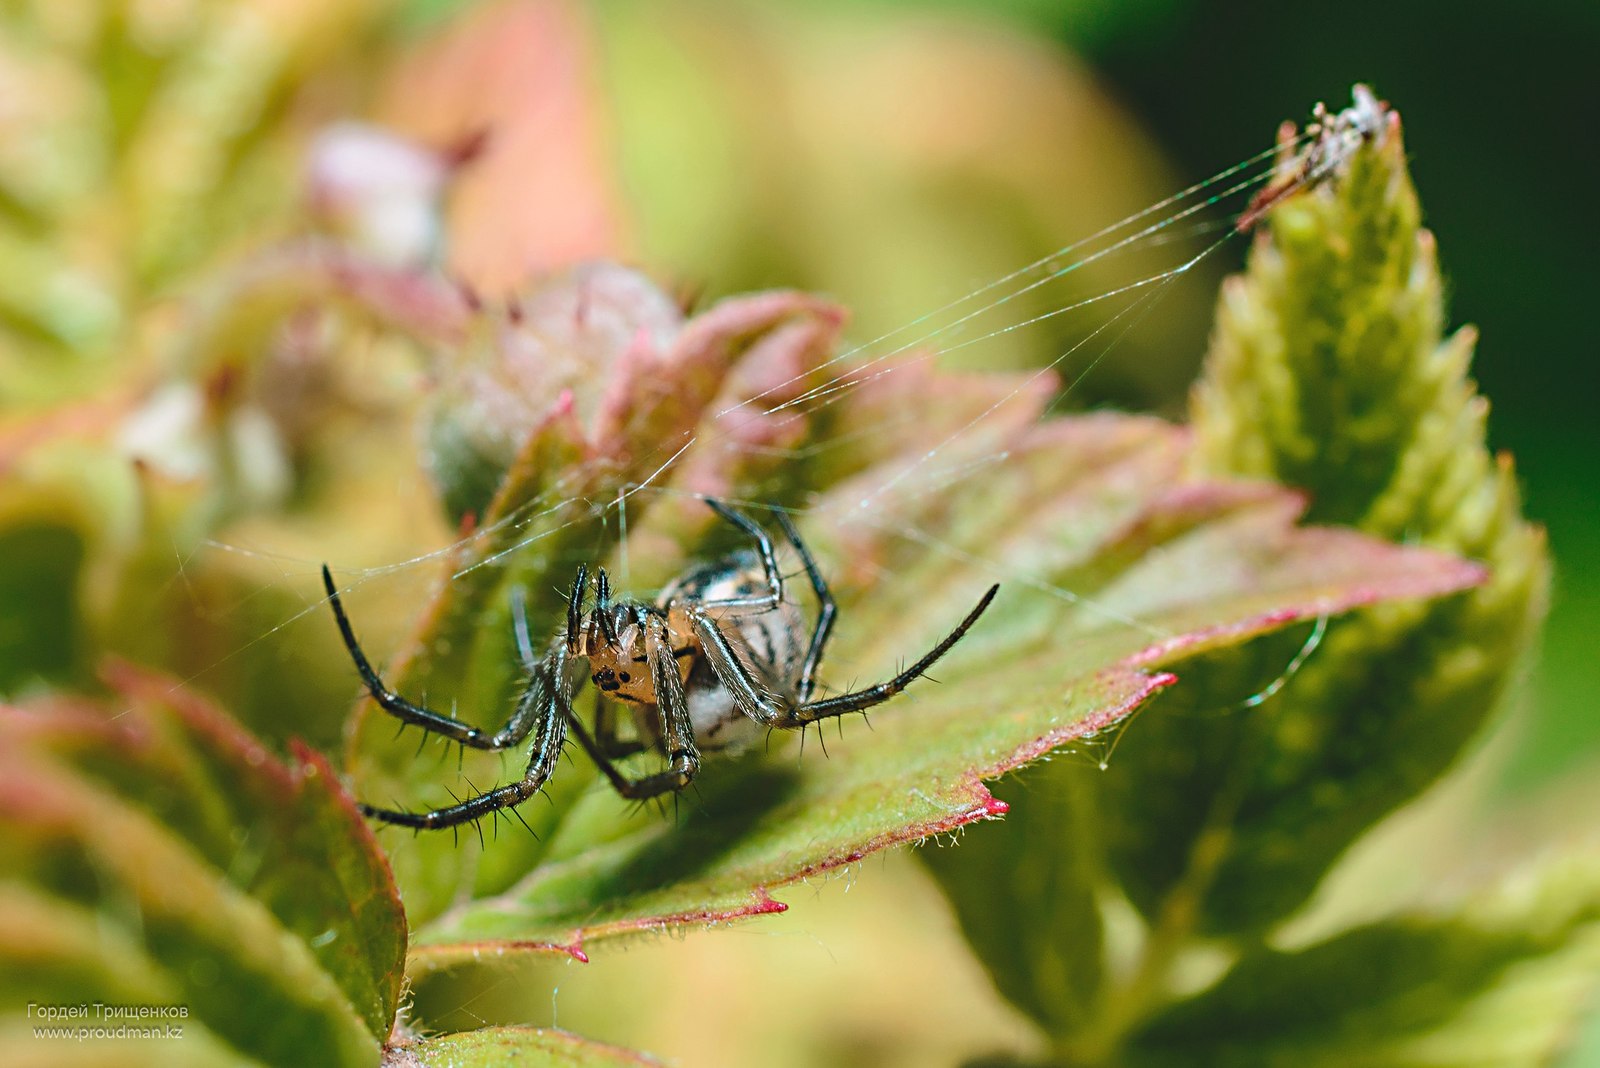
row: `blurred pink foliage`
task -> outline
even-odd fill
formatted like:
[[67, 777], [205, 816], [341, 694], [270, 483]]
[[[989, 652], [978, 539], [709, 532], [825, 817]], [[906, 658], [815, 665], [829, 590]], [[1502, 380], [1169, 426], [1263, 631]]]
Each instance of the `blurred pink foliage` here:
[[563, 0], [501, 1], [477, 6], [408, 55], [391, 73], [381, 94], [375, 117], [396, 131], [444, 154], [469, 148], [472, 158], [456, 179], [449, 203], [449, 271], [486, 295], [512, 292], [531, 276], [585, 260], [617, 256], [624, 247], [623, 213], [617, 196], [593, 30], [584, 6]]

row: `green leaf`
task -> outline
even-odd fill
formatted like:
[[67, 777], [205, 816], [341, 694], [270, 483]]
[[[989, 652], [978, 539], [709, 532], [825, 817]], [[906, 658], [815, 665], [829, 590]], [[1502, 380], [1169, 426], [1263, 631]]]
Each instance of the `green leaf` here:
[[1258, 950], [1246, 955], [1215, 987], [1166, 1009], [1133, 1034], [1124, 1063], [1132, 1065], [1250, 1065], [1496, 1066], [1544, 1065], [1571, 1040], [1572, 1023], [1594, 996], [1600, 971], [1600, 858], [1590, 850], [1548, 862], [1449, 914], [1415, 914], [1355, 929], [1311, 947], [1290, 952]]
[[[62, 702], [0, 710], [0, 850], [4, 856], [0, 919], [0, 1005], [26, 1022], [29, 1005], [96, 1003], [183, 1007], [183, 1017], [158, 1020], [183, 1025], [183, 1040], [150, 1040], [137, 1063], [163, 1063], [193, 1048], [220, 1064], [372, 1064], [390, 1031], [398, 1000], [406, 933], [399, 901], [381, 853], [324, 760], [301, 748], [287, 767], [215, 709], [170, 679], [114, 664], [106, 676], [120, 702], [107, 709]], [[9, 1027], [0, 1034], [0, 1060], [11, 1063], [38, 1046], [29, 1028]], [[77, 1019], [59, 1022], [94, 1026], [108, 1021]]]
[[1104, 925], [1096, 897], [1099, 872], [1094, 868], [1093, 827], [1061, 824], [1062, 817], [1073, 812], [1069, 798], [1058, 795], [1083, 786], [1074, 776], [1029, 774], [1004, 822], [976, 834], [963, 836], [957, 848], [922, 851], [921, 856], [949, 897], [962, 929], [1002, 995], [1054, 1035], [1076, 1032], [1104, 1009], [1099, 1000], [1104, 976]]
[[[520, 947], [582, 953], [596, 938], [781, 909], [769, 889], [1002, 811], [981, 782], [1111, 725], [1171, 679], [1145, 668], [1382, 597], [1429, 596], [1479, 581], [1477, 568], [1445, 556], [1382, 545], [1344, 531], [1293, 528], [1303, 502], [1271, 486], [1184, 482], [1188, 437], [1158, 420], [1107, 416], [1039, 421], [1053, 387], [1045, 377], [937, 373], [918, 358], [846, 373], [824, 367], [838, 312], [801, 295], [770, 293], [723, 303], [673, 333], [609, 351], [610, 369], [568, 385], [516, 390], [517, 397], [555, 398], [552, 408], [513, 420], [526, 436], [477, 531], [464, 540], [413, 644], [388, 677], [394, 689], [455, 706], [463, 718], [497, 724], [522, 685], [507, 615], [508, 586], [523, 582], [536, 596], [536, 630], [552, 633], [566, 606], [561, 590], [578, 562], [605, 563], [616, 541], [601, 505], [656, 472], [666, 492], [640, 496], [628, 512], [628, 561], [638, 583], [659, 585], [690, 559], [707, 557], [736, 543], [693, 494], [762, 479], [751, 449], [724, 445], [739, 430], [806, 458], [777, 485], [789, 500], [810, 489], [801, 522], [841, 605], [829, 664], [868, 679], [890, 675], [897, 661], [938, 642], [999, 572], [1006, 582], [994, 609], [911, 694], [875, 717], [871, 734], [849, 729], [824, 760], [817, 744], [796, 769], [782, 753], [771, 766], [708, 766], [670, 823], [633, 812], [596, 781], [587, 761], [560, 768], [543, 801], [522, 806], [538, 840], [494, 823], [495, 844], [480, 846], [475, 833], [395, 837], [394, 858], [414, 928], [414, 971]], [[451, 794], [476, 793], [521, 774], [514, 758], [465, 753], [460, 779], [394, 736], [392, 721], [364, 703], [351, 742], [357, 793], [375, 804], [433, 808]], [[564, 323], [577, 322], [560, 280], [525, 302]], [[977, 462], [985, 475], [954, 494], [930, 491], [945, 471], [967, 472]], [[792, 408], [789, 400], [825, 383], [841, 395], [828, 406]], [[493, 374], [460, 395], [500, 396]], [[542, 320], [524, 312], [523, 328], [542, 338]], [[452, 416], [466, 419], [490, 410], [487, 399]]]
[[[1162, 1005], [1194, 951], [1256, 940], [1304, 903], [1339, 855], [1373, 824], [1431, 784], [1452, 764], [1495, 707], [1542, 613], [1548, 565], [1540, 532], [1522, 520], [1509, 463], [1492, 459], [1483, 444], [1485, 406], [1465, 376], [1469, 335], [1443, 341], [1439, 278], [1405, 169], [1397, 119], [1384, 108], [1372, 138], [1338, 160], [1328, 181], [1277, 203], [1252, 253], [1248, 273], [1225, 286], [1206, 374], [1194, 393], [1195, 443], [1190, 469], [1205, 477], [1240, 475], [1301, 481], [1307, 489], [1311, 515], [1485, 561], [1489, 579], [1465, 594], [1432, 602], [1392, 602], [1332, 622], [1313, 651], [1306, 628], [1206, 655], [1184, 667], [1185, 682], [1125, 734], [1106, 775], [1059, 763], [1021, 775], [1018, 787], [1052, 811], [1019, 833], [929, 858], [999, 987], [1087, 1063], [1117, 1059], [1121, 1034]], [[1123, 916], [1130, 956], [1112, 973], [1098, 934], [1110, 901], [1131, 902], [1144, 925]], [[984, 872], [1017, 870], [1018, 880], [986, 885]], [[1041, 886], [1050, 886], [1057, 908], [1037, 910]], [[1051, 934], [1032, 942], [1025, 926]]]
[[[1309, 492], [1312, 516], [1482, 560], [1491, 579], [1471, 594], [1430, 605], [1387, 606], [1341, 622], [1268, 714], [1208, 724], [1195, 715], [1165, 717], [1126, 746], [1127, 775], [1106, 779], [1103, 801], [1110, 860], [1133, 901], [1150, 917], [1169, 907], [1170, 895], [1191, 895], [1202, 931], [1259, 933], [1302, 904], [1335, 859], [1372, 824], [1423, 790], [1450, 767], [1498, 704], [1547, 605], [1548, 562], [1542, 532], [1523, 520], [1510, 461], [1492, 457], [1485, 444], [1486, 405], [1466, 376], [1473, 334], [1443, 338], [1444, 311], [1432, 237], [1419, 229], [1420, 210], [1406, 170], [1397, 116], [1387, 111], [1377, 133], [1330, 182], [1279, 204], [1254, 249], [1246, 275], [1225, 286], [1205, 375], [1195, 391], [1196, 460], [1202, 472], [1282, 479]], [[1196, 713], [1225, 704], [1254, 666], [1225, 656], [1204, 664], [1206, 682], [1189, 692]], [[1253, 655], [1270, 660], [1293, 653], [1280, 641]]]
[[397, 1045], [388, 1051], [384, 1060], [385, 1068], [522, 1068], [529, 1065], [558, 1066], [657, 1066], [663, 1063], [653, 1057], [575, 1036], [558, 1030], [520, 1027], [495, 1027], [427, 1039], [411, 1044]]

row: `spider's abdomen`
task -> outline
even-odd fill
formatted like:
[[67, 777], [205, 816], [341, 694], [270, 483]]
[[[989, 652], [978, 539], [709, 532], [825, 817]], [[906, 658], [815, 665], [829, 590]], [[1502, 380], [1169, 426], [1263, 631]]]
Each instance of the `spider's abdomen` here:
[[[803, 621], [797, 606], [785, 600], [777, 609], [743, 616], [723, 615], [720, 621], [758, 684], [772, 693], [792, 694], [805, 652], [801, 639]], [[717, 676], [706, 658], [700, 657], [694, 662], [686, 686], [686, 699], [697, 742], [703, 752], [738, 751], [767, 733], [760, 723], [744, 714]]]
[[674, 606], [690, 602], [705, 603], [723, 600], [759, 596], [768, 590], [760, 559], [753, 551], [741, 550], [715, 561], [699, 565], [681, 575], [662, 590], [657, 603], [660, 608], [669, 610]]
[[[711, 612], [759, 684], [770, 691], [792, 695], [805, 656], [807, 636], [804, 617], [798, 605], [787, 598], [775, 608], [724, 608]], [[674, 629], [676, 643], [680, 634], [695, 646], [685, 683], [685, 695], [698, 746], [705, 752], [739, 750], [764, 734], [766, 730], [742, 712], [699, 649], [685, 623]], [[675, 623], [684, 617], [681, 610], [673, 610], [687, 601], [712, 603], [723, 600], [760, 597], [769, 591], [760, 559], [752, 552], [741, 552], [689, 572], [664, 590], [660, 602]]]

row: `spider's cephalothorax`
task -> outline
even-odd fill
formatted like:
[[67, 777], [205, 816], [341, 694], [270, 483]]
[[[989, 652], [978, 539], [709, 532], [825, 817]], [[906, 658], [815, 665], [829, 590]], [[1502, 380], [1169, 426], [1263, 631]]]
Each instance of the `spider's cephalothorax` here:
[[[513, 623], [528, 682], [507, 724], [491, 734], [411, 702], [388, 689], [360, 649], [327, 566], [322, 571], [331, 606], [347, 648], [374, 701], [392, 716], [475, 749], [500, 750], [531, 740], [527, 769], [522, 779], [436, 811], [412, 812], [361, 806], [366, 816], [415, 828], [447, 828], [516, 805], [537, 793], [553, 771], [568, 729], [620, 795], [639, 800], [682, 789], [695, 778], [703, 752], [737, 748], [758, 728], [792, 729], [885, 702], [923, 674], [963, 636], [993, 600], [999, 586], [991, 587], [967, 617], [928, 653], [886, 683], [814, 701], [815, 675], [837, 611], [824, 579], [797, 531], [782, 512], [776, 516], [802, 563], [820, 607], [809, 636], [798, 605], [787, 598], [771, 539], [752, 519], [711, 499], [708, 506], [753, 537], [757, 547], [692, 569], [664, 589], [657, 604], [612, 599], [606, 571], [597, 571], [594, 603], [585, 610], [589, 571], [580, 565], [568, 602], [566, 624], [541, 658], [532, 645], [520, 590], [513, 600]], [[645, 747], [657, 749], [668, 764], [664, 770], [632, 780], [622, 774], [613, 761]], [[592, 733], [574, 713], [571, 699], [586, 675], [601, 693]], [[621, 741], [612, 731], [612, 700], [632, 708], [640, 742]]]

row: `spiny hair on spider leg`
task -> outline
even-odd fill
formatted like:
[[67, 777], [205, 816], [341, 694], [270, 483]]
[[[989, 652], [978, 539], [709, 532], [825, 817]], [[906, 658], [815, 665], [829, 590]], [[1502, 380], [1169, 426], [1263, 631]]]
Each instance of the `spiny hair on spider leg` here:
[[540, 841], [539, 837], [536, 831], [527, 822], [517, 807], [513, 806], [507, 809], [511, 816], [515, 817], [525, 828], [535, 841]]
[[627, 808], [626, 812], [629, 819], [636, 817], [652, 805], [656, 807], [658, 817], [665, 819], [665, 812], [664, 803], [660, 796], [633, 798]]

